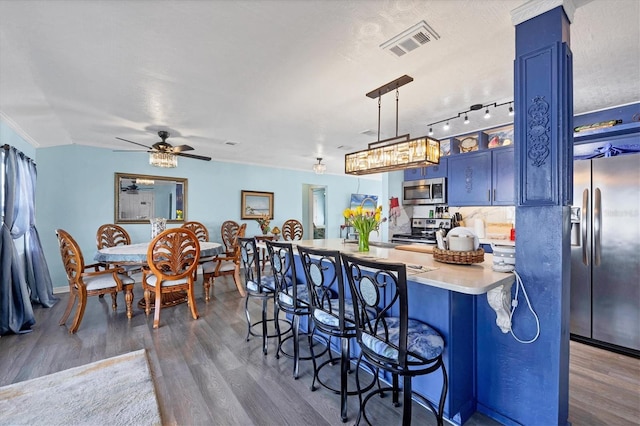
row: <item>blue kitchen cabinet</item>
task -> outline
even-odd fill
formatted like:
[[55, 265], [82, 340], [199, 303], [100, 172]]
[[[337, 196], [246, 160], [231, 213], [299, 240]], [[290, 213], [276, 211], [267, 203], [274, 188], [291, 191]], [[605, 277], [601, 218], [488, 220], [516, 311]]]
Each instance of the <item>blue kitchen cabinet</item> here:
[[514, 147], [508, 148], [497, 148], [491, 151], [492, 157], [492, 205], [514, 205], [515, 195], [514, 155]]
[[491, 151], [476, 151], [474, 152], [456, 155], [449, 157], [448, 172], [448, 204], [455, 206], [475, 206], [490, 205], [491, 175]]
[[475, 206], [514, 205], [514, 147], [477, 151], [451, 156], [448, 160], [448, 204], [452, 206]]
[[420, 167], [408, 169], [404, 169], [404, 180], [409, 181], [433, 178], [440, 177], [447, 177], [448, 163], [447, 158], [441, 157], [440, 160], [440, 164], [426, 167]]

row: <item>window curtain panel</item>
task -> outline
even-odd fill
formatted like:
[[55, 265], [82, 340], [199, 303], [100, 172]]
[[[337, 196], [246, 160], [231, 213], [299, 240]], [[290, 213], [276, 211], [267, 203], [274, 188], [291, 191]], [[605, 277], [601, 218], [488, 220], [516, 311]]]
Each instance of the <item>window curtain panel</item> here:
[[[35, 225], [35, 163], [13, 147], [5, 147], [0, 153], [2, 157], [2, 166], [0, 208], [2, 219], [0, 234], [0, 334], [28, 332], [35, 321], [31, 299], [47, 307], [53, 306], [57, 300], [53, 296], [51, 279]], [[21, 262], [14, 240], [23, 237], [25, 262]]]

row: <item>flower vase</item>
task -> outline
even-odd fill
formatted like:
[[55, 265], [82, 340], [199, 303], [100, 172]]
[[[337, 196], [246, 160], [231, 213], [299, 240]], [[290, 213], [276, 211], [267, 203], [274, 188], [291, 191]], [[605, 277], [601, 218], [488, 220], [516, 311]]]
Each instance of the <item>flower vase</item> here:
[[151, 238], [152, 240], [166, 229], [166, 219], [164, 218], [152, 218], [151, 220], [150, 218], [151, 228]]
[[369, 232], [359, 232], [358, 237], [358, 251], [361, 252], [368, 252], [369, 250]]

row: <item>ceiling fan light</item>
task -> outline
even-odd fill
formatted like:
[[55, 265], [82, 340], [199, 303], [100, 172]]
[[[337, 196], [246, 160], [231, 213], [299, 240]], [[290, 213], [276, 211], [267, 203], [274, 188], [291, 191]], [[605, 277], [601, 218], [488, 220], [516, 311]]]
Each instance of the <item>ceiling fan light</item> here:
[[152, 152], [149, 156], [149, 164], [156, 167], [169, 168], [173, 168], [177, 167], [177, 156], [171, 153], [159, 152]]

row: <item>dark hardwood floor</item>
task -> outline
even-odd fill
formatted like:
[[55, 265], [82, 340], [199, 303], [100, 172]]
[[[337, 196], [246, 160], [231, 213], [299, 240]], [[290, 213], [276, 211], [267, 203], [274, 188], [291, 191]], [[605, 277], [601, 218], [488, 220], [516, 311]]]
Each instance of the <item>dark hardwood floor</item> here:
[[[203, 301], [201, 284], [197, 284], [197, 304], [201, 319], [192, 320], [186, 304], [161, 310], [160, 329], [152, 330], [152, 319], [136, 306], [131, 321], [126, 318], [123, 295], [119, 295], [118, 312], [112, 313], [110, 297], [89, 299], [85, 316], [77, 334], [69, 336], [67, 327], [57, 325], [66, 305], [68, 293], [59, 294], [60, 301], [51, 309], [35, 308], [37, 322], [31, 333], [0, 337], [0, 386], [26, 380], [142, 348], [147, 349], [164, 425], [174, 425], [340, 425], [339, 396], [323, 388], [311, 393], [311, 362], [302, 361], [300, 379], [294, 380], [292, 376], [292, 361], [286, 357], [274, 358], [275, 342], [270, 342], [268, 356], [263, 356], [259, 338], [253, 337], [249, 342], [245, 341], [246, 329], [244, 303], [230, 278], [217, 279], [208, 305]], [[571, 342], [572, 360], [570, 376], [570, 419], [574, 425], [636, 425], [640, 416], [640, 361]], [[398, 411], [389, 406], [390, 397], [372, 403], [371, 412], [377, 424], [398, 424]], [[414, 424], [436, 424], [433, 415], [417, 405], [414, 410]], [[477, 412], [465, 425], [471, 426], [499, 424]], [[349, 397], [349, 425], [354, 423], [358, 407], [357, 397]], [[254, 319], [258, 316], [259, 305], [251, 303]], [[134, 292], [138, 301], [142, 294], [137, 285]], [[96, 392], [107, 391], [96, 384]], [[337, 380], [339, 366], [335, 364], [335, 376]], [[133, 396], [128, 403], [136, 403]]]

